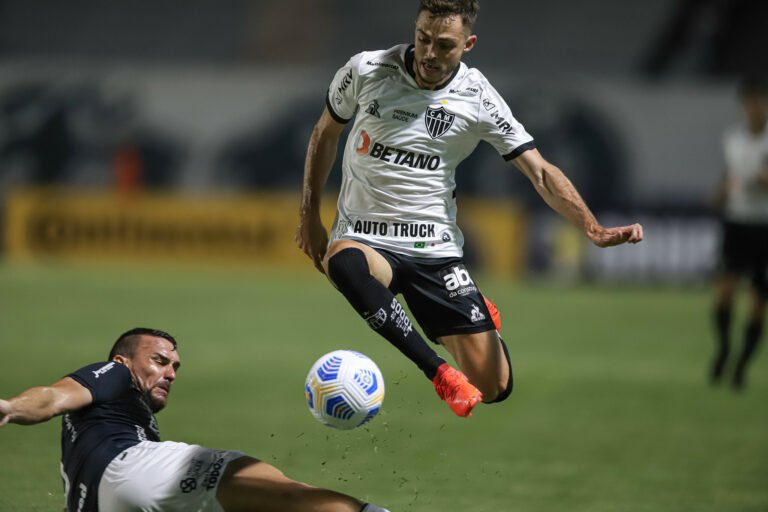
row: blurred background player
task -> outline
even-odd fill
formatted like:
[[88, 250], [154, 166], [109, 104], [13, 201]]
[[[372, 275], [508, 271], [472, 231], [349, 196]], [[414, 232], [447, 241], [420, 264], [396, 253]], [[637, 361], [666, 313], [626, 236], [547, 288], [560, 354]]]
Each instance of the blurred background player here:
[[[513, 377], [509, 353], [498, 333], [498, 313], [485, 300], [463, 261], [463, 236], [456, 223], [455, 169], [482, 140], [489, 142], [504, 159], [515, 164], [550, 207], [583, 231], [594, 244], [603, 247], [642, 240], [640, 224], [605, 229], [595, 218], [564, 173], [541, 156], [529, 134], [513, 116], [507, 104], [480, 72], [460, 62], [478, 41], [472, 30], [480, 4], [473, 0], [421, 0], [416, 20], [415, 43], [356, 55], [337, 72], [328, 91], [325, 108], [311, 135], [307, 151], [297, 244], [327, 276], [368, 324], [411, 359], [435, 385], [437, 393], [458, 416], [468, 416], [480, 399], [488, 403], [505, 400], [512, 390]], [[320, 217], [320, 195], [334, 163], [341, 131], [354, 118], [343, 156], [343, 175], [336, 219], [329, 237]], [[396, 296], [400, 292], [428, 338], [446, 348], [462, 371], [452, 368], [434, 352], [414, 328]]]
[[10, 422], [29, 426], [62, 414], [62, 476], [65, 482], [66, 508], [70, 511], [128, 512], [137, 510], [218, 512], [249, 511], [280, 512], [386, 512], [385, 510], [340, 493], [310, 486], [287, 478], [275, 467], [237, 451], [217, 450], [183, 443], [160, 441], [158, 425], [154, 414], [164, 408], [180, 364], [175, 338], [167, 333], [155, 329], [135, 328], [120, 336], [110, 352], [108, 361], [87, 365], [49, 386], [33, 387], [8, 400], [0, 400], [0, 427]]
[[727, 131], [724, 137], [725, 176], [718, 192], [718, 202], [722, 208], [722, 246], [720, 272], [716, 283], [714, 316], [717, 338], [717, 348], [709, 370], [712, 383], [718, 383], [724, 375], [730, 354], [730, 335], [735, 297], [741, 277], [750, 278], [750, 298], [747, 320], [743, 335], [743, 345], [733, 367], [732, 384], [737, 389], [744, 388], [747, 366], [758, 345], [763, 332], [766, 303], [768, 295], [768, 83], [763, 77], [745, 79], [740, 86], [739, 96], [745, 115], [744, 123]]

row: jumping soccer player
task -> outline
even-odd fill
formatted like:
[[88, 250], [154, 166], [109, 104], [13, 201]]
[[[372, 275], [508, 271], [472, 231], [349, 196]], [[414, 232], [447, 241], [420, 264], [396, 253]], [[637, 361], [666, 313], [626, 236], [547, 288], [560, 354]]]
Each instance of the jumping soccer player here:
[[766, 304], [768, 300], [768, 82], [761, 78], [749, 78], [742, 82], [739, 93], [746, 122], [727, 131], [723, 141], [726, 171], [719, 193], [723, 211], [722, 246], [720, 272], [716, 283], [714, 317], [718, 346], [710, 367], [710, 380], [717, 384], [725, 372], [730, 352], [730, 335], [733, 305], [738, 284], [743, 276], [751, 279], [751, 296], [747, 323], [743, 335], [743, 347], [733, 366], [732, 385], [737, 390], [745, 387], [747, 366], [755, 352], [763, 332]]
[[[410, 358], [434, 384], [438, 394], [458, 416], [468, 416], [477, 402], [500, 402], [509, 396], [514, 382], [508, 349], [500, 337], [497, 309], [483, 297], [462, 260], [463, 235], [456, 223], [455, 170], [481, 140], [490, 143], [506, 161], [510, 161], [529, 178], [536, 190], [553, 209], [581, 229], [599, 247], [638, 242], [644, 237], [640, 224], [609, 228], [602, 227], [560, 169], [543, 159], [525, 128], [515, 119], [506, 103], [480, 72], [460, 62], [478, 41], [472, 31], [479, 7], [478, 0], [421, 0], [416, 20], [414, 44], [356, 54], [336, 73], [326, 96], [326, 106], [311, 135], [307, 151], [297, 244], [332, 282], [370, 326]], [[343, 179], [330, 239], [319, 215], [321, 193], [334, 162], [341, 131], [354, 118], [343, 156]], [[397, 297], [401, 293], [427, 337], [446, 348], [462, 371], [450, 367], [417, 333]]]
[[314, 487], [289, 479], [275, 467], [237, 451], [218, 450], [183, 443], [160, 441], [158, 427], [154, 414], [164, 408], [180, 365], [176, 341], [167, 333], [155, 329], [135, 328], [121, 335], [115, 343], [107, 361], [88, 365], [49, 386], [31, 388], [8, 400], [0, 400], [0, 427], [10, 422], [27, 425], [46, 421], [62, 414], [62, 476], [65, 482], [66, 508], [69, 512], [130, 512], [138, 510], [173, 512], [291, 512], [388, 512], [383, 509], [337, 492]]

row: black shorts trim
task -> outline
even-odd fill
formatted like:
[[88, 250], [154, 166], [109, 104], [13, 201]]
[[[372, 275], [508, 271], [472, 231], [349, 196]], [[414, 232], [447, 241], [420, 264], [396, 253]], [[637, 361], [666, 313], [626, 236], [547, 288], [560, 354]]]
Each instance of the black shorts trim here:
[[484, 403], [490, 404], [502, 402], [510, 396], [513, 390], [514, 386], [513, 367], [512, 369], [511, 359], [508, 348], [503, 339], [499, 335], [499, 341], [503, 350], [503, 353], [506, 359], [508, 367], [508, 379], [506, 387], [495, 399]]
[[438, 330], [432, 332], [429, 338], [435, 343], [439, 344], [438, 338], [449, 336], [458, 335], [477, 334], [496, 330], [493, 324], [490, 329], [485, 326], [476, 325], [478, 326], [474, 326], [463, 328], [456, 328], [442, 332]]

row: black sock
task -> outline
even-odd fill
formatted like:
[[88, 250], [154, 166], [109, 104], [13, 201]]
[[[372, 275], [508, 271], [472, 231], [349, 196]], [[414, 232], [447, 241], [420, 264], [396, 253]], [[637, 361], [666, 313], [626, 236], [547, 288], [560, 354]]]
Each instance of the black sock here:
[[713, 381], [717, 381], [721, 378], [728, 358], [730, 347], [730, 333], [732, 310], [730, 306], [718, 306], [713, 313], [718, 345], [717, 351], [713, 360], [710, 372], [710, 377]]
[[369, 326], [386, 339], [418, 366], [431, 381], [436, 374], [437, 368], [446, 361], [437, 355], [415, 329], [402, 306], [391, 291], [379, 282], [371, 275], [364, 253], [358, 248], [349, 248], [341, 251], [329, 259], [328, 266], [329, 277], [357, 312], [365, 319]]
[[743, 347], [735, 368], [733, 384], [737, 388], [742, 388], [744, 385], [746, 368], [758, 345], [763, 331], [763, 322], [759, 321], [751, 320], [748, 324], [745, 330]]
[[718, 340], [721, 345], [728, 345], [732, 314], [732, 308], [729, 306], [723, 306], [721, 305], [716, 308], [714, 312], [714, 316]]

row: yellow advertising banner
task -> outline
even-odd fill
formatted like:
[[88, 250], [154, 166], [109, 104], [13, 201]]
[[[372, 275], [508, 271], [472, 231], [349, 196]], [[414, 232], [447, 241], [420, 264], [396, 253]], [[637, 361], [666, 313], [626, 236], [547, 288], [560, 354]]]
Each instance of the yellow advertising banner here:
[[458, 222], [465, 237], [465, 256], [468, 261], [475, 261], [480, 268], [496, 276], [506, 278], [520, 276], [524, 268], [527, 248], [527, 219], [522, 209], [516, 203], [506, 200], [492, 200], [477, 198], [458, 198]]
[[[202, 263], [236, 262], [310, 266], [308, 259], [296, 246], [294, 239], [298, 218], [299, 195], [288, 193], [224, 196], [195, 196], [140, 194], [134, 195], [54, 189], [32, 189], [13, 192], [8, 198], [6, 215], [5, 246], [11, 258], [50, 258], [74, 260], [94, 259], [128, 261], [172, 261]], [[523, 254], [523, 217], [512, 204], [467, 199], [461, 201], [461, 223], [466, 235], [467, 244], [477, 256], [477, 263], [485, 270], [504, 276], [516, 274], [521, 267]], [[326, 197], [323, 206], [323, 220], [329, 225], [335, 216], [335, 197]]]

